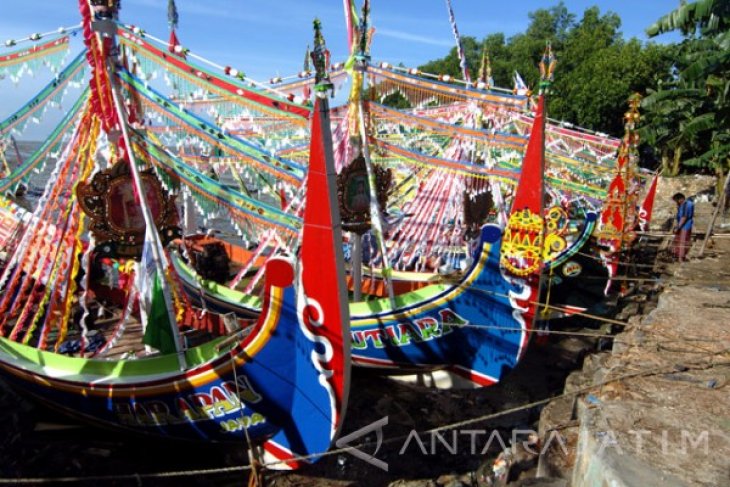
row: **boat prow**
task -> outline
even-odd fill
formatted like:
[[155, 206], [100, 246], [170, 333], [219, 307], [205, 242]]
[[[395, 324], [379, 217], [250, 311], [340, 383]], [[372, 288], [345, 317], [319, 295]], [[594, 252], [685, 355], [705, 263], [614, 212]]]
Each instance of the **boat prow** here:
[[[316, 460], [316, 455], [328, 450], [338, 431], [344, 413], [343, 394], [341, 387], [348, 385], [341, 380], [341, 373], [334, 370], [335, 362], [342, 359], [342, 342], [333, 344], [320, 328], [323, 324], [314, 324], [301, 310], [294, 284], [295, 274], [293, 262], [286, 258], [276, 257], [268, 262], [266, 268], [266, 291], [262, 313], [257, 324], [258, 333], [254, 339], [249, 340], [245, 350], [258, 341], [273, 340], [277, 343], [260, 351], [259, 360], [252, 360], [248, 366], [260, 373], [261, 378], [260, 389], [275, 397], [283, 389], [290, 394], [288, 408], [279, 408], [273, 403], [268, 416], [275, 419], [280, 429], [263, 443], [266, 463], [270, 468], [283, 469], [297, 468], [301, 463], [296, 457], [309, 457], [308, 461]], [[293, 370], [285, 370], [293, 364]]]
[[[311, 461], [329, 448], [342, 416], [341, 391], [332, 379], [329, 362], [341, 353], [316, 330], [298, 317], [293, 265], [288, 259], [276, 258], [268, 263], [264, 312], [250, 334], [237, 340], [223, 338], [185, 351], [188, 369], [179, 370], [175, 355], [127, 360], [104, 360], [65, 356], [0, 338], [0, 367], [11, 384], [47, 404], [52, 404], [77, 417], [105, 426], [181, 439], [200, 439], [212, 441], [241, 441], [249, 437], [254, 444], [260, 444], [280, 463], [271, 467], [292, 468], [298, 465], [292, 458], [305, 455]], [[323, 346], [330, 352], [325, 358], [321, 352]]]

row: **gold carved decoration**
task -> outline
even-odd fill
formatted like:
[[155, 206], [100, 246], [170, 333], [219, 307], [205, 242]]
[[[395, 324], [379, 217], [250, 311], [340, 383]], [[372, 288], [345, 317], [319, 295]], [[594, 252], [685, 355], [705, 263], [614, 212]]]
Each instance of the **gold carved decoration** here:
[[[103, 253], [116, 257], [140, 257], [146, 229], [141, 207], [136, 198], [133, 181], [126, 163], [120, 162], [108, 169], [98, 172], [87, 182], [78, 184], [76, 192], [81, 208], [90, 220], [90, 230], [98, 243], [97, 247]], [[150, 169], [140, 174], [145, 192], [145, 197], [160, 235], [164, 241], [168, 241], [180, 235], [174, 197], [165, 192], [156, 176]]]
[[[364, 157], [361, 155], [356, 158], [346, 167], [341, 172], [337, 177], [338, 199], [342, 224], [343, 229], [361, 234], [371, 229], [370, 208], [370, 194], [368, 173]], [[387, 207], [387, 198], [392, 179], [392, 174], [390, 170], [374, 165], [376, 186], [375, 190], [378, 201], [378, 205], [381, 210]]]

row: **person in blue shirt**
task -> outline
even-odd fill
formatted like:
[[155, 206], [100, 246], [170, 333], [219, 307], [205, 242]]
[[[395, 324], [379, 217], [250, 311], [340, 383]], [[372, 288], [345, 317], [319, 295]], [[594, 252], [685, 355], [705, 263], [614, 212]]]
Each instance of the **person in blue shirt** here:
[[674, 228], [674, 238], [672, 246], [672, 253], [678, 261], [687, 261], [686, 256], [691, 244], [691, 235], [694, 222], [694, 205], [692, 201], [686, 199], [684, 194], [680, 193], [675, 193], [672, 198], [677, 205], [677, 211]]

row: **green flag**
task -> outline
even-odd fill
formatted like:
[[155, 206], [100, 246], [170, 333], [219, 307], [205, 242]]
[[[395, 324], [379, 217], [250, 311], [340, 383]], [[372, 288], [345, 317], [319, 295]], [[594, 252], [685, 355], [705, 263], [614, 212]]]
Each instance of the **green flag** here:
[[154, 281], [151, 292], [150, 308], [148, 314], [147, 324], [144, 336], [143, 343], [157, 349], [163, 354], [167, 354], [176, 353], [177, 349], [175, 342], [175, 338], [172, 331], [172, 324], [165, 301], [159, 274], [155, 272], [154, 277]]

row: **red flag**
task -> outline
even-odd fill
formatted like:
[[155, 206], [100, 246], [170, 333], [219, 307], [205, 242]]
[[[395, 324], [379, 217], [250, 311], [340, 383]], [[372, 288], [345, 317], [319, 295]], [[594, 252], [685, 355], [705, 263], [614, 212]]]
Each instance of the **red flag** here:
[[168, 51], [184, 59], [186, 58], [185, 54], [176, 35], [176, 32], [173, 28], [170, 33], [169, 43], [168, 47]]
[[652, 215], [655, 196], [656, 195], [657, 185], [659, 175], [657, 173], [653, 179], [651, 185], [641, 206], [639, 213], [639, 231], [648, 231]]

